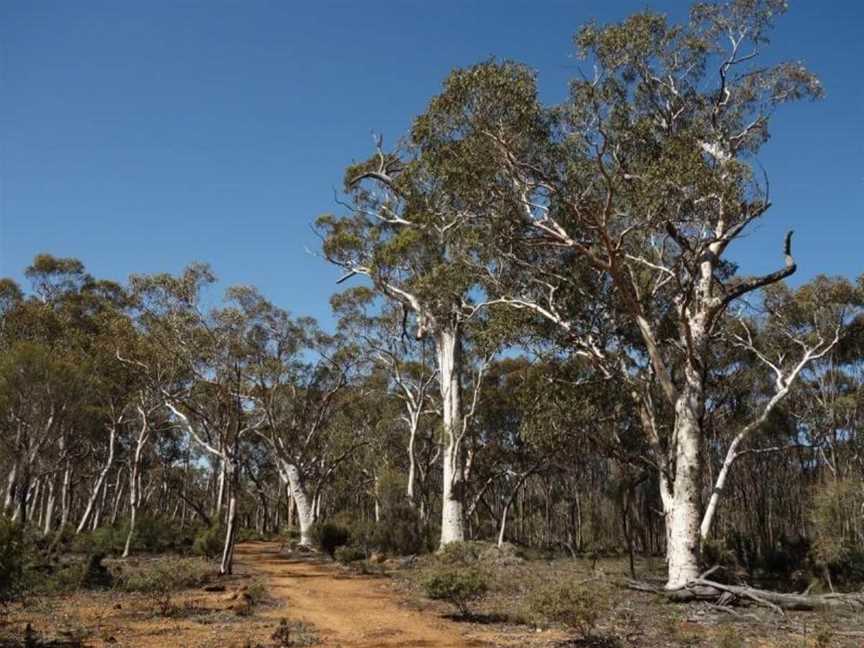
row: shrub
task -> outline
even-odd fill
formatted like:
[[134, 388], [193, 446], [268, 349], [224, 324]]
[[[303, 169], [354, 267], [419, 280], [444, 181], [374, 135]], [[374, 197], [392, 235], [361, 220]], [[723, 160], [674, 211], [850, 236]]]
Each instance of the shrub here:
[[204, 556], [210, 559], [220, 556], [224, 547], [224, 538], [226, 530], [222, 525], [216, 524], [204, 528], [195, 536], [192, 549], [195, 554]]
[[367, 555], [366, 551], [361, 547], [353, 545], [349, 546], [343, 546], [336, 549], [334, 555], [335, 559], [341, 563], [346, 564], [357, 561], [366, 559]]
[[466, 541], [464, 542], [453, 542], [446, 545], [438, 552], [437, 558], [440, 563], [446, 565], [469, 565], [478, 562], [480, 556], [484, 548], [482, 544], [477, 542]]
[[469, 612], [468, 604], [483, 597], [488, 590], [487, 576], [477, 569], [445, 569], [429, 575], [423, 583], [426, 594], [429, 598], [437, 600], [444, 600], [454, 605], [462, 616], [468, 616]]
[[372, 540], [374, 546], [379, 550], [385, 553], [400, 555], [407, 555], [420, 553], [424, 550], [425, 541], [421, 529], [421, 522], [417, 510], [406, 504], [397, 504], [386, 510], [380, 522], [376, 525]]
[[0, 605], [15, 598], [20, 592], [23, 582], [24, 573], [23, 564], [26, 552], [25, 538], [19, 526], [4, 518], [0, 517]]
[[319, 644], [319, 637], [317, 632], [314, 627], [301, 621], [290, 621], [282, 619], [278, 628], [273, 634], [271, 638], [274, 642], [275, 648], [289, 648], [311, 646]]
[[553, 623], [576, 629], [584, 638], [590, 636], [601, 616], [607, 601], [602, 591], [591, 590], [581, 585], [576, 585], [565, 581], [549, 584], [531, 593], [528, 598], [529, 617], [538, 625]]
[[347, 545], [350, 539], [350, 534], [348, 529], [344, 526], [330, 522], [325, 522], [321, 523], [317, 523], [313, 526], [312, 533], [313, 540], [319, 548], [330, 556], [334, 557], [336, 549], [342, 546]]
[[248, 528], [241, 528], [236, 531], [236, 542], [263, 541], [267, 540], [268, 538], [267, 534], [259, 533], [257, 530]]
[[72, 537], [69, 543], [70, 549], [74, 552], [85, 554], [121, 555], [125, 546], [126, 530], [108, 527], [103, 527], [90, 532], [83, 532]]
[[113, 579], [112, 575], [102, 562], [105, 557], [103, 553], [94, 553], [89, 556], [87, 562], [82, 571], [82, 575], [79, 583], [81, 588], [90, 589], [97, 589], [110, 588], [113, 583]]
[[154, 593], [200, 587], [211, 581], [212, 571], [208, 565], [199, 559], [188, 558], [178, 559], [160, 559], [149, 561], [140, 568], [119, 578], [116, 586], [121, 590], [129, 592]]

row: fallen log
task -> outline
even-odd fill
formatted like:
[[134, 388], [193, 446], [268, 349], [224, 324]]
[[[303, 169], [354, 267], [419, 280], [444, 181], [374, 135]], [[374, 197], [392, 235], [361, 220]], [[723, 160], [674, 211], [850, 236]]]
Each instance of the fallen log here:
[[731, 585], [704, 578], [716, 569], [713, 569], [701, 576], [688, 582], [684, 587], [673, 590], [665, 590], [644, 582], [634, 581], [626, 581], [626, 588], [635, 590], [662, 594], [675, 601], [681, 602], [704, 601], [724, 606], [754, 603], [771, 609], [781, 614], [785, 611], [814, 611], [839, 610], [860, 611], [864, 610], [864, 593], [795, 594], [758, 589], [745, 585]]

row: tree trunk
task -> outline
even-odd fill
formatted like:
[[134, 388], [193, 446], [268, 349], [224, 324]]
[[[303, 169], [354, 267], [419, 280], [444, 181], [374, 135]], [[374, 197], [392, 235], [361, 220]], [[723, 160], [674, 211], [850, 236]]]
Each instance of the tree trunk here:
[[141, 467], [143, 450], [147, 439], [147, 426], [145, 421], [137, 441], [130, 474], [129, 485], [130, 490], [129, 494], [130, 512], [130, 516], [129, 529], [122, 557], [127, 558], [130, 552], [131, 543], [134, 535], [138, 509], [142, 500]]
[[17, 480], [18, 462], [17, 460], [13, 465], [7, 479], [7, 487], [5, 495], [3, 511], [6, 512], [11, 511], [14, 505]]
[[[220, 575], [232, 574], [236, 519], [237, 479], [238, 471], [232, 460], [230, 467], [226, 468], [229, 493], [226, 532], [220, 569]], [[229, 461], [223, 461], [223, 465], [227, 465]]]
[[[699, 576], [700, 540], [700, 522], [701, 456], [700, 449], [702, 416], [704, 409], [704, 395], [701, 377], [691, 368], [687, 367], [686, 383], [675, 405], [675, 475], [671, 495], [661, 492], [666, 520], [668, 577], [666, 589], [678, 589]], [[666, 490], [665, 480], [661, 478], [661, 491]]]
[[125, 558], [129, 556], [137, 518], [137, 510], [140, 499], [138, 473], [139, 469], [139, 462], [137, 454], [133, 462], [132, 470], [130, 474], [129, 486], [130, 490], [129, 495], [130, 512], [129, 527], [122, 557]]
[[461, 336], [458, 327], [440, 330], [435, 338], [438, 360], [439, 378], [443, 412], [443, 447], [442, 458], [443, 466], [442, 517], [440, 547], [452, 542], [464, 541], [463, 497], [463, 465], [462, 458], [463, 412], [461, 382], [462, 366]]
[[104, 465], [98, 477], [88, 501], [83, 515], [76, 530], [76, 534], [80, 534], [85, 527], [102, 489], [107, 476], [113, 464], [115, 451], [116, 427], [111, 425], [109, 440], [109, 445], [108, 456]]
[[223, 506], [225, 487], [226, 468], [224, 459], [220, 459], [219, 464], [219, 472], [218, 476], [216, 497], [213, 518], [219, 520], [221, 517]]
[[416, 461], [415, 452], [415, 445], [417, 429], [419, 421], [419, 412], [416, 416], [412, 414], [410, 421], [410, 432], [408, 448], [408, 453], [409, 465], [407, 478], [406, 495], [408, 502], [412, 507], [416, 505], [415, 498]]
[[72, 470], [71, 463], [67, 460], [65, 464], [63, 478], [61, 493], [61, 512], [60, 529], [65, 528], [68, 523], [70, 512], [72, 495], [71, 490]]
[[311, 535], [311, 529], [315, 519], [313, 505], [307, 493], [299, 471], [295, 465], [282, 460], [281, 465], [280, 475], [287, 485], [296, 506], [298, 523], [300, 528], [300, 544], [304, 546], [311, 546], [313, 542]]
[[49, 479], [48, 486], [48, 495], [44, 517], [43, 530], [43, 536], [47, 536], [50, 532], [52, 527], [52, 521], [55, 502], [56, 476], [52, 474]]

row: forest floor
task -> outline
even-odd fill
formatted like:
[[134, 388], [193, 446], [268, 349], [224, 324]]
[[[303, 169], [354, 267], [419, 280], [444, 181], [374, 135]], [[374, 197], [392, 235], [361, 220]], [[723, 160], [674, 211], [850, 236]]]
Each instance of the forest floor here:
[[[705, 605], [671, 605], [659, 596], [622, 590], [611, 585], [623, 562], [611, 561], [598, 565], [616, 599], [592, 640], [566, 639], [565, 633], [553, 629], [537, 630], [523, 619], [521, 593], [534, 584], [556, 578], [577, 578], [598, 573], [598, 566], [586, 560], [534, 560], [497, 566], [491, 594], [475, 608], [470, 620], [454, 616], [446, 604], [426, 599], [419, 584], [426, 566], [423, 557], [408, 569], [398, 561], [349, 569], [317, 556], [288, 554], [275, 542], [248, 542], [237, 547], [235, 574], [174, 592], [82, 591], [33, 597], [0, 615], [0, 648], [8, 646], [125, 646], [195, 648], [278, 648], [313, 645], [337, 648], [427, 647], [431, 648], [500, 647], [671, 648], [677, 646], [735, 648], [864, 648], [864, 619], [836, 616], [829, 619], [810, 613], [790, 613], [780, 619], [770, 611], [753, 608], [727, 613]], [[159, 557], [109, 562], [112, 570], [148, 569], [171, 559]], [[32, 629], [29, 642], [25, 637], [28, 623]]]

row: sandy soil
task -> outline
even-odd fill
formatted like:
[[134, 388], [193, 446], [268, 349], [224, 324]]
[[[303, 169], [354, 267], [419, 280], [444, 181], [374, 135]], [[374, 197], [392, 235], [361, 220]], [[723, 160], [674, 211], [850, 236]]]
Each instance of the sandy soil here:
[[309, 622], [318, 629], [324, 646], [336, 648], [373, 648], [396, 647], [452, 648], [494, 646], [498, 644], [475, 634], [469, 635], [470, 626], [411, 609], [401, 604], [385, 578], [347, 574], [331, 563], [321, 563], [312, 558], [297, 559], [280, 556], [278, 543], [248, 543], [237, 547], [237, 562], [251, 572], [265, 578], [271, 595], [285, 604], [281, 608], [263, 612], [262, 616], [284, 616]]

